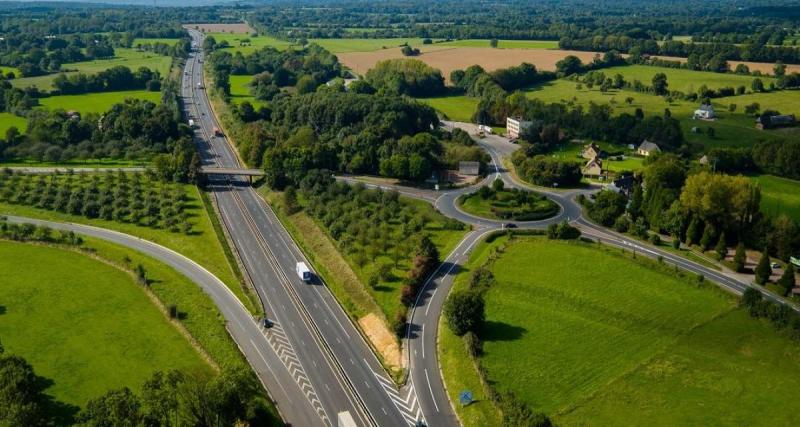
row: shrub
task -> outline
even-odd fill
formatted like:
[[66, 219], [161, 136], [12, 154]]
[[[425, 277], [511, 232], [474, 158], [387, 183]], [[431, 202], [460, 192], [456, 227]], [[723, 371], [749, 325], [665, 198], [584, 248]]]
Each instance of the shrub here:
[[444, 314], [448, 324], [453, 333], [459, 336], [463, 335], [468, 331], [474, 331], [483, 321], [485, 317], [485, 306], [483, 298], [478, 292], [470, 291], [459, 291], [451, 294], [446, 301], [444, 308]]
[[406, 310], [398, 310], [393, 318], [390, 326], [398, 338], [402, 338], [405, 334], [406, 330], [407, 317]]
[[472, 331], [469, 331], [464, 334], [463, 339], [466, 348], [468, 353], [474, 358], [480, 356], [483, 350], [483, 344], [479, 337]]
[[758, 264], [755, 270], [755, 282], [760, 285], [764, 285], [769, 279], [772, 273], [769, 256], [767, 248], [765, 248], [760, 259]]

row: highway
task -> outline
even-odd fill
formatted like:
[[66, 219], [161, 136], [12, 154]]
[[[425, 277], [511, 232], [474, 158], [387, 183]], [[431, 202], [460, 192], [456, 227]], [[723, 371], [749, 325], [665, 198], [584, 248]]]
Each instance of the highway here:
[[[400, 426], [414, 425], [422, 416], [412, 387], [397, 390], [369, 346], [325, 285], [316, 278], [308, 285], [296, 277], [295, 266], [298, 260], [310, 265], [271, 209], [241, 176], [210, 176], [208, 185], [247, 276], [261, 299], [266, 314], [275, 326], [267, 331], [270, 345], [260, 350], [277, 354], [284, 364], [272, 365], [273, 369], [291, 373], [294, 381], [280, 381], [280, 387], [288, 391], [286, 400], [274, 398], [286, 422], [295, 425], [334, 425], [338, 411], [349, 411], [359, 425]], [[202, 52], [196, 52], [187, 59], [182, 85], [182, 95], [186, 117], [194, 120], [196, 140], [205, 168], [244, 168], [226, 137], [215, 135], [214, 128], [220, 128], [203, 86]], [[202, 46], [202, 34], [190, 29], [196, 45]]]
[[[543, 228], [552, 223], [567, 221], [579, 227], [585, 235], [608, 244], [637, 251], [699, 274], [735, 293], [741, 293], [748, 285], [731, 276], [597, 226], [582, 216], [582, 208], [575, 200], [576, 195], [594, 193], [598, 188], [564, 191], [535, 188], [520, 182], [504, 168], [504, 160], [519, 147], [498, 136], [491, 135], [476, 141], [491, 155], [493, 172], [478, 185], [451, 191], [434, 192], [409, 188], [367, 184], [374, 187], [394, 188], [404, 195], [428, 201], [442, 214], [470, 224], [473, 228], [424, 285], [410, 314], [405, 350], [408, 361], [408, 380], [403, 390], [397, 390], [386, 376], [372, 351], [326, 287], [317, 279], [311, 284], [305, 284], [295, 277], [294, 266], [297, 261], [307, 261], [273, 212], [244, 180], [234, 176], [212, 177], [210, 186], [225, 225], [243, 262], [247, 274], [261, 299], [267, 314], [276, 323], [279, 342], [288, 344], [306, 381], [281, 382], [283, 389], [303, 389], [311, 409], [318, 414], [323, 424], [329, 425], [336, 412], [349, 409], [360, 425], [413, 425], [418, 419], [431, 426], [453, 426], [459, 424], [441, 377], [436, 347], [439, 320], [444, 302], [452, 286], [454, 278], [474, 247], [487, 234], [503, 228], [504, 222], [475, 217], [460, 210], [456, 202], [457, 198], [501, 178], [508, 187], [521, 188], [545, 194], [560, 206], [559, 214], [546, 220], [514, 223], [519, 228]], [[201, 52], [191, 56], [187, 62], [183, 86], [183, 95], [187, 114], [199, 125], [196, 135], [205, 168], [244, 168], [225, 137], [214, 135], [213, 129], [219, 127], [204, 90], [196, 85], [202, 81]], [[282, 408], [288, 404], [276, 398], [288, 423], [300, 425], [297, 421], [309, 413], [286, 413]], [[473, 124], [445, 122], [443, 126], [464, 128], [474, 134]], [[198, 45], [202, 45], [200, 33], [191, 32]], [[289, 371], [295, 372], [293, 367], [284, 363]], [[343, 180], [354, 180], [350, 177], [338, 177]], [[769, 299], [780, 300], [766, 294]]]

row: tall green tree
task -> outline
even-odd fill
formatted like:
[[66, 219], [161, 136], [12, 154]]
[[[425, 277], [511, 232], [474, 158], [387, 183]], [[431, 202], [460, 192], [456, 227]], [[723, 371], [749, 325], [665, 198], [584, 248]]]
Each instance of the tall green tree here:
[[744, 243], [740, 242], [737, 246], [733, 261], [734, 270], [740, 273], [744, 272], [746, 264], [746, 253]]
[[755, 282], [760, 285], [764, 285], [769, 279], [772, 273], [772, 270], [770, 264], [770, 260], [768, 250], [769, 249], [765, 248], [762, 253], [762, 255], [756, 267], [755, 272]]
[[468, 331], [474, 331], [485, 320], [485, 304], [482, 296], [478, 292], [472, 291], [458, 291], [451, 294], [446, 301], [444, 308], [444, 314], [449, 327], [453, 333], [459, 336], [463, 335]]
[[727, 253], [727, 244], [726, 237], [723, 231], [720, 235], [715, 248], [715, 251], [719, 260], [724, 260]]
[[777, 283], [777, 284], [783, 288], [784, 292], [784, 296], [788, 296], [791, 291], [795, 286], [796, 282], [794, 267], [790, 262]]

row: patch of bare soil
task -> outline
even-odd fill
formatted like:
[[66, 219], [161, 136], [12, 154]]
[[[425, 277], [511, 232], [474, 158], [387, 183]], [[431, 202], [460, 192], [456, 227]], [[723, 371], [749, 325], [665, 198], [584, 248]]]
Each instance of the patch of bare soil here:
[[375, 348], [382, 356], [386, 364], [391, 368], [395, 370], [401, 369], [401, 351], [398, 342], [386, 326], [376, 314], [371, 313], [358, 320], [360, 326]]
[[222, 24], [216, 23], [218, 24], [185, 24], [184, 27], [196, 29], [202, 32], [219, 32], [228, 33], [249, 34], [256, 31], [246, 23]]
[[[556, 62], [569, 55], [578, 56], [584, 63], [593, 61], [596, 52], [542, 49], [503, 49], [464, 47], [444, 48], [429, 48], [423, 47], [420, 55], [414, 57], [441, 71], [446, 80], [452, 71], [458, 69], [464, 69], [472, 65], [479, 65], [488, 71], [515, 66], [523, 62], [531, 63], [541, 70], [554, 71]], [[379, 61], [389, 59], [404, 58], [400, 48], [393, 48], [367, 52], [358, 52], [342, 53], [337, 55], [341, 62], [357, 73], [362, 75]]]

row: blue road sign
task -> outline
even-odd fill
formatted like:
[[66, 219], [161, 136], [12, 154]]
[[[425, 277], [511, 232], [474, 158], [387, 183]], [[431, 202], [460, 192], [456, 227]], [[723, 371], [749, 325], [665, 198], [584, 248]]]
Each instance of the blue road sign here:
[[465, 390], [460, 393], [459, 397], [459, 401], [462, 406], [465, 406], [473, 402], [473, 396], [471, 391]]

